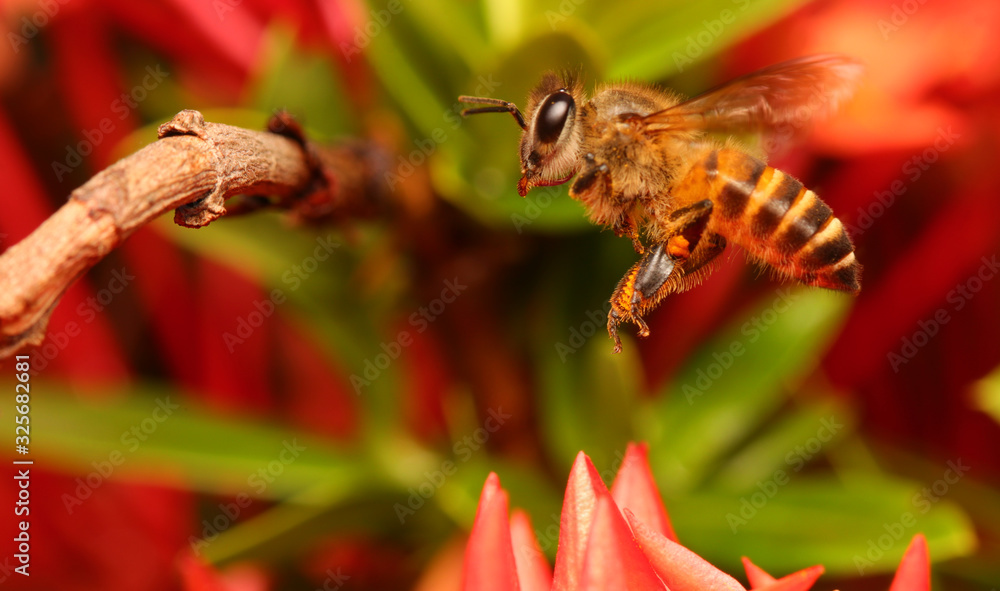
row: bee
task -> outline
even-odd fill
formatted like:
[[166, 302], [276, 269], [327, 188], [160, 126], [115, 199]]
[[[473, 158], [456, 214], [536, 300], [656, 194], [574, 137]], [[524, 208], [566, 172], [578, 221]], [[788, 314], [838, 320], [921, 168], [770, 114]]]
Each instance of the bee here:
[[568, 194], [583, 204], [592, 222], [613, 229], [617, 236], [629, 238], [640, 258], [615, 287], [606, 326], [617, 353], [622, 349], [617, 327], [626, 321], [637, 325], [639, 337], [650, 335], [644, 317], [668, 295], [696, 286], [712, 270], [711, 262], [732, 242], [779, 275], [811, 285], [858, 294], [861, 269], [845, 227], [824, 202], [795, 178], [771, 167], [730, 139], [720, 139], [718, 134], [765, 133], [799, 125], [833, 110], [850, 95], [863, 70], [859, 63], [839, 55], [817, 55], [788, 61], [748, 74], [689, 100], [644, 84], [626, 82], [601, 85], [588, 100], [576, 75], [546, 73], [527, 98], [526, 118], [514, 103], [492, 98], [461, 96], [458, 101], [486, 106], [465, 109], [462, 116], [492, 112], [510, 112], [523, 131], [520, 143], [521, 174], [517, 191], [523, 198], [532, 187], [559, 185], [574, 179]]

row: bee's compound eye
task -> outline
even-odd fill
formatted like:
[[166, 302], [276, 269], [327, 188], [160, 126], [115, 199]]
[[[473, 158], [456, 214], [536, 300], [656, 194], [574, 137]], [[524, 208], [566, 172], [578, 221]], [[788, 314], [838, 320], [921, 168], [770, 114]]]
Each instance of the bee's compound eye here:
[[558, 139], [567, 121], [570, 112], [575, 106], [572, 96], [563, 89], [550, 95], [545, 101], [541, 107], [537, 118], [535, 131], [538, 138], [541, 142], [550, 143]]

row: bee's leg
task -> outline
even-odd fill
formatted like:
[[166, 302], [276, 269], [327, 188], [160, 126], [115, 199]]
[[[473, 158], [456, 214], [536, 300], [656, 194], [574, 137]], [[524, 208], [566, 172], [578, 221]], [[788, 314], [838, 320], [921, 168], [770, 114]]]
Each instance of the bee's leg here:
[[665, 243], [659, 243], [650, 247], [636, 264], [632, 266], [616, 287], [610, 300], [611, 308], [608, 314], [607, 330], [614, 343], [614, 353], [622, 351], [622, 344], [618, 332], [618, 325], [623, 322], [631, 322], [638, 325], [640, 337], [648, 336], [649, 330], [640, 313], [644, 302], [653, 297], [660, 287], [665, 284], [676, 268], [676, 260], [666, 252]]
[[583, 199], [585, 194], [594, 190], [600, 190], [609, 194], [611, 193], [611, 181], [609, 168], [606, 163], [597, 164], [593, 153], [589, 153], [584, 156], [585, 164], [570, 189], [570, 194], [579, 199]]
[[631, 214], [625, 212], [613, 225], [613, 230], [618, 237], [626, 236], [631, 239], [635, 251], [639, 254], [644, 254], [645, 250], [639, 239], [638, 228], [636, 223]]
[[711, 201], [705, 200], [673, 212], [667, 222], [666, 239], [650, 247], [643, 256], [628, 272], [618, 284], [611, 298], [611, 309], [608, 315], [608, 331], [615, 344], [615, 352], [621, 352], [621, 343], [618, 333], [618, 325], [623, 322], [634, 322], [639, 328], [638, 336], [647, 337], [650, 329], [643, 319], [644, 315], [653, 309], [668, 295], [684, 285], [684, 279], [716, 257], [725, 247], [725, 239], [716, 234], [704, 232], [704, 228], [712, 209]]
[[632, 215], [619, 206], [614, 198], [612, 181], [609, 168], [606, 163], [598, 163], [593, 153], [589, 153], [584, 156], [585, 164], [570, 189], [570, 195], [574, 198], [583, 202], [593, 204], [600, 209], [597, 216], [599, 223], [603, 223], [611, 226], [617, 236], [626, 236], [631, 239], [633, 246], [637, 253], [643, 254], [644, 248], [639, 239], [638, 227]]

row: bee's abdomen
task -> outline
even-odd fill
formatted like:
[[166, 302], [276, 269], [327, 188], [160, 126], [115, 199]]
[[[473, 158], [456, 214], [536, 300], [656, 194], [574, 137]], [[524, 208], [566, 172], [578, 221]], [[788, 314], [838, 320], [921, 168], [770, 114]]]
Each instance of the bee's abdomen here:
[[720, 149], [709, 152], [688, 176], [681, 184], [681, 189], [694, 189], [693, 184], [708, 183], [708, 190], [715, 206], [712, 216], [716, 231], [780, 271], [807, 284], [856, 293], [860, 290], [860, 266], [855, 258], [853, 245], [843, 225], [826, 204], [797, 180], [738, 150]]

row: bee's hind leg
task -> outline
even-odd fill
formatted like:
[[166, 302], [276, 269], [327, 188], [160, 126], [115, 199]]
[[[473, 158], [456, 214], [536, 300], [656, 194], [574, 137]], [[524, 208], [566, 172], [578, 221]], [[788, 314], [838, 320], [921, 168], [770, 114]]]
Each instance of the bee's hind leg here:
[[725, 239], [715, 233], [703, 232], [712, 209], [712, 201], [704, 200], [671, 213], [664, 233], [665, 239], [651, 246], [621, 280], [612, 295], [607, 327], [609, 334], [614, 341], [614, 349], [616, 353], [621, 351], [622, 346], [618, 331], [618, 325], [623, 322], [632, 322], [638, 326], [641, 338], [649, 335], [649, 329], [642, 317], [652, 310], [668, 295], [683, 287], [685, 278], [702, 267], [717, 256], [726, 247]]
[[666, 244], [661, 242], [654, 245], [647, 249], [642, 257], [619, 282], [610, 300], [611, 308], [608, 314], [607, 330], [614, 343], [614, 350], [617, 354], [623, 348], [618, 332], [618, 325], [623, 322], [631, 322], [637, 324], [639, 329], [638, 335], [644, 337], [649, 335], [649, 328], [641, 316], [655, 305], [654, 299], [675, 272], [678, 261], [667, 252]]

